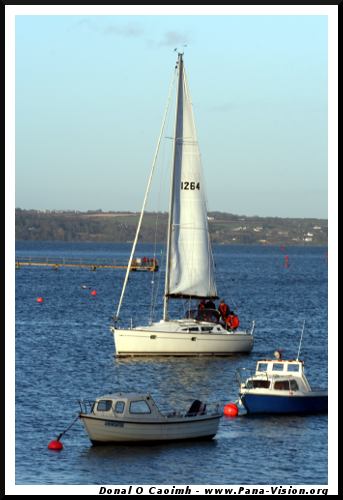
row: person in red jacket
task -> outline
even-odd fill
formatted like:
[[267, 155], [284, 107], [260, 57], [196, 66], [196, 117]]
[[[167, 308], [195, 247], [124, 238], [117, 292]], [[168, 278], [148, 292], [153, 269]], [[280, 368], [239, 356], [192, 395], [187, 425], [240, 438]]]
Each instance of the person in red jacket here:
[[226, 321], [227, 329], [231, 331], [233, 331], [237, 329], [240, 323], [238, 316], [237, 316], [232, 310], [228, 316], [227, 315]]
[[230, 310], [229, 306], [225, 303], [224, 299], [222, 299], [218, 307], [218, 310], [223, 321], [225, 322], [225, 321], [228, 316], [230, 312]]
[[199, 302], [198, 307], [198, 311], [203, 311], [205, 308], [205, 299], [203, 299]]

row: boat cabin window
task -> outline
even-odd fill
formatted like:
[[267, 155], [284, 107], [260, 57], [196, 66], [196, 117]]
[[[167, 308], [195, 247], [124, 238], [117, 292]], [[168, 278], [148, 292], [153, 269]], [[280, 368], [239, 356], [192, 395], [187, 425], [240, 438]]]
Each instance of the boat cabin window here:
[[201, 327], [201, 331], [206, 332], [211, 332], [213, 328], [211, 327]]
[[137, 401], [132, 401], [130, 404], [130, 413], [139, 414], [144, 414], [151, 413], [150, 407], [149, 406], [146, 402], [145, 400], [139, 400]]
[[288, 372], [299, 372], [299, 368], [300, 368], [298, 364], [289, 364], [288, 367]]
[[111, 410], [112, 406], [112, 400], [100, 400], [97, 404], [97, 411], [107, 411]]
[[189, 332], [199, 332], [199, 328], [197, 327], [191, 327], [186, 330]]
[[267, 371], [267, 365], [268, 367], [267, 363], [258, 363], [257, 366], [257, 371], [261, 371], [263, 372]]
[[288, 391], [290, 389], [289, 380], [283, 380], [281, 381], [276, 381], [274, 384], [274, 389], [277, 390], [286, 390]]
[[246, 384], [246, 388], [250, 389], [253, 388], [269, 388], [270, 386], [270, 381], [268, 380], [258, 380], [254, 379], [256, 380], [248, 380]]
[[293, 391], [298, 391], [299, 389], [297, 382], [294, 380], [290, 380], [290, 389]]
[[272, 371], [283, 371], [284, 369], [284, 364], [282, 363], [273, 363], [272, 369], [274, 370]]
[[125, 402], [123, 401], [117, 401], [115, 405], [115, 413], [123, 413], [124, 411], [125, 406]]

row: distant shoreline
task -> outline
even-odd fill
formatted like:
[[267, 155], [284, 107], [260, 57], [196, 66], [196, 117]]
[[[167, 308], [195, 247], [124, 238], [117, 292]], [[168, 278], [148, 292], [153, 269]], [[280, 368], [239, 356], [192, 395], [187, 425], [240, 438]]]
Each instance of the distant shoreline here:
[[[132, 242], [134, 238], [139, 216], [138, 212], [115, 212], [89, 211], [85, 212], [73, 211], [51, 211], [25, 210], [16, 208], [16, 241], [49, 241], [123, 243]], [[208, 222], [211, 239], [214, 244], [227, 244], [234, 245], [243, 244], [302, 246], [328, 246], [328, 220], [312, 218], [291, 218], [248, 216], [219, 212], [208, 212]], [[167, 213], [147, 212], [144, 217], [139, 242], [144, 243], [163, 243], [165, 239], [168, 218]]]
[[[129, 248], [131, 248], [133, 242], [100, 241], [88, 240], [81, 240], [83, 241], [76, 240], [72, 241], [56, 240], [28, 240], [16, 239], [15, 244], [27, 243], [58, 244], [75, 244], [96, 245], [100, 244], [109, 245], [128, 245]], [[273, 248], [279, 248], [283, 246], [288, 248], [317, 248], [319, 249], [326, 248], [329, 246], [326, 244], [314, 244], [310, 245], [306, 244], [286, 244], [288, 245], [272, 244], [248, 243], [212, 243], [213, 248], [223, 246], [231, 246], [244, 247], [255, 246]], [[156, 244], [153, 242], [140, 242], [138, 245], [150, 246]], [[163, 245], [163, 242], [158, 242], [157, 245]]]

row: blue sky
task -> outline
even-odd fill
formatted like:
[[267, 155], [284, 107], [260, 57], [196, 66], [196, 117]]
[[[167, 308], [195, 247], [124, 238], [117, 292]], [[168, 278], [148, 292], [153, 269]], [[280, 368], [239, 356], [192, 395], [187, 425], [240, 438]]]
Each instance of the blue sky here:
[[158, 136], [176, 59], [174, 48], [187, 44], [184, 57], [192, 98], [205, 178], [209, 210], [249, 215], [328, 218], [328, 24], [326, 15], [164, 15], [41, 15], [18, 15], [15, 21], [15, 152], [16, 156], [15, 207], [30, 209], [67, 209], [140, 210]]

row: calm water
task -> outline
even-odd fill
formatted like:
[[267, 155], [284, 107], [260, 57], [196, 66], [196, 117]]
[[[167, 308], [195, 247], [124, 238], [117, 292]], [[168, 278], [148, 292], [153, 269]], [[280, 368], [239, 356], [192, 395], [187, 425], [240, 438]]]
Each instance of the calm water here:
[[[114, 346], [109, 327], [121, 291], [123, 271], [111, 270], [24, 268], [16, 270], [16, 484], [252, 484], [326, 484], [328, 480], [327, 416], [239, 417], [235, 419], [223, 417], [216, 438], [211, 442], [166, 444], [162, 445], [93, 447], [79, 421], [61, 438], [65, 449], [59, 453], [50, 452], [46, 445], [71, 423], [78, 410], [78, 398], [91, 399], [107, 392], [121, 390], [150, 391], [158, 403], [170, 402], [172, 407], [187, 408], [194, 398], [226, 404], [237, 399], [236, 369], [240, 367], [254, 368], [258, 358], [272, 355], [276, 348], [283, 349], [285, 357], [295, 357], [298, 351], [302, 321], [306, 320], [301, 356], [305, 360], [307, 376], [312, 386], [327, 387], [327, 248], [305, 248], [235, 247], [217, 246], [214, 250], [219, 293], [239, 314], [242, 326], [250, 326], [252, 320], [256, 320], [255, 343], [252, 354], [220, 358], [139, 358], [119, 360], [114, 357]], [[16, 257], [26, 256], [127, 259], [130, 245], [17, 242]], [[163, 272], [153, 273], [132, 273], [122, 312], [123, 319], [137, 318], [137, 322], [144, 321], [151, 312], [150, 299], [163, 290]], [[141, 247], [141, 255], [152, 256], [152, 246]], [[160, 319], [161, 301], [156, 304], [156, 319]], [[289, 268], [284, 267], [285, 252], [289, 258]], [[40, 295], [45, 299], [42, 305], [35, 301]], [[91, 289], [98, 291], [95, 297], [90, 294]]]

